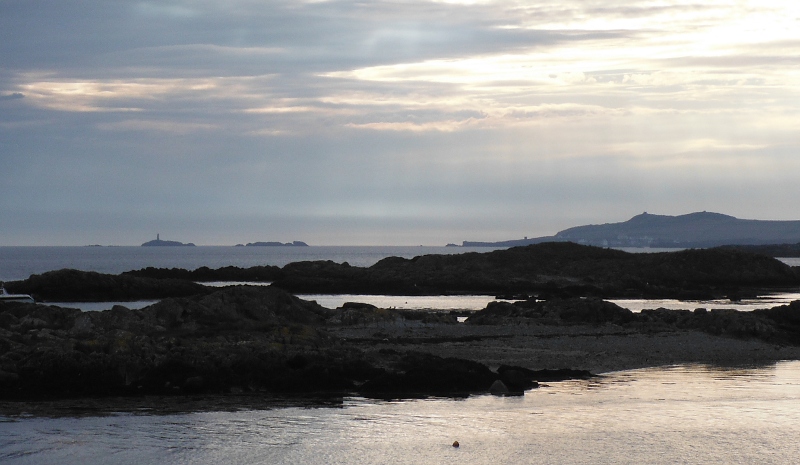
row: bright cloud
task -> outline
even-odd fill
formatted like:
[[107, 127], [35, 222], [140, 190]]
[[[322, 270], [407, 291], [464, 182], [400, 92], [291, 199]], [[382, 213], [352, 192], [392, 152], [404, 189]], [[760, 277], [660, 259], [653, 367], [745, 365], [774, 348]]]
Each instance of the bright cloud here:
[[[310, 242], [353, 236], [349, 243], [378, 243], [388, 225], [409, 224], [406, 243], [419, 243], [422, 230], [453, 233], [438, 242], [459, 241], [467, 229], [472, 239], [508, 239], [541, 234], [583, 222], [623, 220], [637, 212], [684, 213], [696, 208], [748, 217], [800, 218], [800, 210], [785, 199], [800, 196], [796, 176], [800, 146], [800, 3], [777, 0], [631, 0], [535, 1], [506, 0], [298, 1], [253, 2], [249, 0], [148, 2], [87, 0], [76, 5], [54, 2], [42, 10], [23, 2], [1, 7], [0, 76], [0, 215], [19, 219], [12, 224], [50, 224], [52, 228], [14, 226], [10, 242], [20, 243], [38, 234], [42, 243], [58, 243], [58, 222], [70, 208], [89, 225], [93, 212], [158, 212], [158, 221], [217, 224], [213, 237], [225, 236], [231, 211], [255, 234], [282, 220], [285, 228], [316, 231]], [[27, 211], [42, 218], [25, 222]]]

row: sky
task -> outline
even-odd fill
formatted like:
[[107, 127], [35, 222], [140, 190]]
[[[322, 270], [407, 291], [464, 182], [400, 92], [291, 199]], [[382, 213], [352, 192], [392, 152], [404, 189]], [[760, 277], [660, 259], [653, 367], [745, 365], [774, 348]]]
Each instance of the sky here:
[[622, 221], [642, 212], [672, 215], [708, 210], [747, 219], [800, 220], [800, 3], [792, 0], [608, 0], [514, 1], [496, 0], [256, 1], [0, 0], [0, 245], [136, 245], [156, 237], [214, 246], [261, 241], [304, 241], [312, 245], [428, 245], [546, 236], [572, 226]]

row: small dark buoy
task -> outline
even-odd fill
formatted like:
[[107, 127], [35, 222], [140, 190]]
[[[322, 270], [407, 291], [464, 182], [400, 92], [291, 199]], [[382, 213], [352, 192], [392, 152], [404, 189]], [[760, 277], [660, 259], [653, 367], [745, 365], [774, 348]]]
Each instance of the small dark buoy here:
[[460, 447], [460, 445], [458, 441], [454, 441], [452, 445], [455, 449], [456, 448]]

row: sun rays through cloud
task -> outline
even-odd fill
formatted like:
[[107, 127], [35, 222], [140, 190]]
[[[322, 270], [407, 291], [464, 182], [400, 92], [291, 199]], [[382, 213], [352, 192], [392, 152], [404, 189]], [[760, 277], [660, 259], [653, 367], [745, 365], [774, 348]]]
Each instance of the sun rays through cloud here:
[[[620, 221], [641, 210], [677, 214], [694, 205], [743, 217], [797, 218], [800, 211], [784, 199], [800, 193], [791, 176], [798, 168], [800, 103], [800, 5], [785, 1], [595, 0], [576, 2], [481, 0], [271, 2], [268, 8], [255, 2], [102, 2], [91, 0], [72, 7], [52, 1], [46, 10], [19, 3], [0, 5], [0, 28], [8, 32], [0, 45], [0, 144], [6, 168], [0, 175], [0, 211], [19, 219], [29, 211], [56, 218], [63, 200], [77, 212], [158, 208], [158, 191], [188, 218], [234, 211], [250, 224], [265, 224], [288, 212], [307, 218], [362, 215], [379, 231], [381, 218], [425, 216], [425, 227], [443, 231], [433, 223], [438, 216], [461, 226], [514, 237], [520, 224], [516, 211], [541, 219], [524, 232], [548, 234], [569, 221]], [[45, 243], [56, 238], [20, 227], [9, 231], [9, 244], [24, 241], [35, 232]], [[61, 167], [92, 167], [91, 184]], [[350, 242], [375, 242], [366, 226]], [[207, 170], [214, 172], [217, 182], [193, 182], [186, 172], [205, 179]], [[411, 222], [408, 230], [409, 244], [420, 229]], [[169, 160], [158, 173], [151, 171], [159, 158]], [[483, 226], [486, 215], [492, 216], [492, 228]], [[127, 181], [137, 175], [141, 185]]]

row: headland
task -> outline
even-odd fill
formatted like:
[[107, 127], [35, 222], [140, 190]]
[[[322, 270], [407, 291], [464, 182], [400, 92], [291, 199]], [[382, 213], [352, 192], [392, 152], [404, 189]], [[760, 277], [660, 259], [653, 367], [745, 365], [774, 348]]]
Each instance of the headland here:
[[635, 216], [625, 222], [578, 226], [562, 230], [553, 236], [549, 236], [493, 242], [463, 241], [463, 246], [475, 247], [480, 246], [505, 247], [521, 246], [546, 242], [572, 242], [603, 247], [704, 248], [735, 244], [740, 245], [800, 244], [800, 221], [772, 221], [741, 219], [718, 213], [704, 211], [675, 216], [650, 214], [646, 212]]

